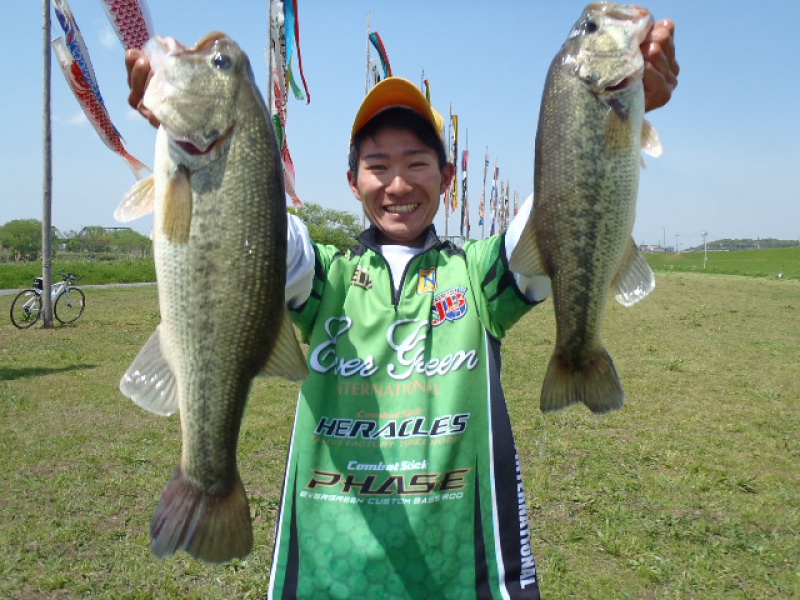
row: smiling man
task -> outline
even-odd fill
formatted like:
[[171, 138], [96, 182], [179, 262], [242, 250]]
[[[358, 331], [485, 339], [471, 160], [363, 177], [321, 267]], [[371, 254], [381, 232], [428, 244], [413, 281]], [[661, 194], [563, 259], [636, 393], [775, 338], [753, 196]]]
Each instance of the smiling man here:
[[352, 131], [348, 178], [354, 196], [361, 201], [367, 218], [376, 229], [381, 242], [419, 247], [438, 210], [439, 200], [454, 172], [454, 166], [447, 162], [444, 146], [441, 136], [442, 120], [413, 83], [401, 78], [390, 78], [379, 83], [364, 101], [356, 117]]
[[395, 76], [378, 83], [363, 101], [352, 127], [348, 180], [371, 225], [344, 255], [333, 247], [311, 244], [302, 222], [290, 219], [287, 298], [305, 342], [310, 344], [310, 377], [302, 387], [287, 470], [271, 579], [273, 598], [539, 598], [538, 580], [531, 550], [526, 503], [509, 419], [500, 385], [500, 339], [519, 318], [549, 294], [549, 279], [523, 280], [509, 270], [507, 257], [520, 231], [466, 243], [460, 248], [438, 238], [432, 223], [455, 167], [446, 160], [441, 117], [412, 82]]

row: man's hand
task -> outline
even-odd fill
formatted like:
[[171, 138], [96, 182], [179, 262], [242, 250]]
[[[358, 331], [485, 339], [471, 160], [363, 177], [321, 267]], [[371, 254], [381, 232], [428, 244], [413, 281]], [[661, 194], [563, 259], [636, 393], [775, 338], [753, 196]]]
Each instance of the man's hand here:
[[645, 62], [644, 80], [645, 102], [645, 110], [649, 111], [665, 105], [670, 99], [677, 85], [680, 68], [675, 58], [674, 35], [675, 25], [673, 21], [666, 19], [656, 23], [642, 44], [641, 49]]
[[125, 62], [128, 75], [128, 83], [130, 90], [128, 101], [130, 106], [135, 109], [146, 118], [154, 127], [158, 127], [160, 124], [159, 120], [141, 103], [147, 86], [152, 75], [151, 66], [149, 60], [146, 55], [142, 50], [132, 49], [125, 52]]

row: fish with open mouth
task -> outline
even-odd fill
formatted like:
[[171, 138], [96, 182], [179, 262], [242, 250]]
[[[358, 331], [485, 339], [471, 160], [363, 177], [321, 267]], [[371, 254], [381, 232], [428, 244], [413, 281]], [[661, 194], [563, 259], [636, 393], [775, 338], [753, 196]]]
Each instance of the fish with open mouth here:
[[151, 524], [151, 550], [161, 558], [182, 549], [205, 562], [219, 563], [246, 556], [252, 550], [253, 539], [248, 500], [237, 465], [238, 436], [253, 378], [260, 373], [300, 380], [308, 375], [305, 359], [294, 333], [285, 302], [287, 220], [282, 168], [275, 133], [245, 54], [227, 35], [215, 31], [189, 49], [171, 38], [154, 38], [145, 46], [154, 72], [142, 101], [162, 122], [157, 135], [154, 174], [132, 188], [114, 214], [122, 222], [155, 211], [153, 238], [161, 318], [160, 324], [121, 379], [120, 390], [145, 409], [161, 415], [180, 413], [182, 436], [181, 461], [164, 490]]
[[632, 238], [642, 151], [659, 156], [661, 148], [656, 132], [644, 119], [643, 57], [639, 47], [654, 24], [651, 14], [646, 9], [603, 2], [588, 5], [549, 67], [541, 104], [535, 146], [533, 212], [509, 261], [512, 269], [528, 276], [547, 275], [551, 280], [556, 322], [556, 343], [542, 386], [540, 405], [543, 411], [558, 410], [582, 401], [595, 414], [618, 409], [624, 404], [624, 392], [615, 367], [600, 338], [608, 291], [613, 289], [617, 300], [627, 307], [639, 301], [655, 288], [654, 274]]

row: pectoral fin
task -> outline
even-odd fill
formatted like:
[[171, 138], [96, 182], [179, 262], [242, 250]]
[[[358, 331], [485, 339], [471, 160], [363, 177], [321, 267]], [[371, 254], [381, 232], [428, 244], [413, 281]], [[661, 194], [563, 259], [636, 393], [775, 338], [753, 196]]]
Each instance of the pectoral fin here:
[[642, 126], [641, 148], [644, 153], [656, 158], [661, 156], [663, 149], [658, 133], [654, 127], [645, 119]]
[[190, 233], [192, 209], [192, 198], [191, 179], [189, 171], [180, 165], [171, 177], [167, 179], [164, 196], [163, 217], [163, 233], [172, 244], [183, 245], [188, 242]]
[[120, 391], [144, 409], [159, 415], [168, 416], [176, 413], [179, 409], [178, 396], [176, 382], [172, 372], [162, 355], [160, 343], [160, 325], [142, 348], [120, 381]]
[[152, 175], [140, 180], [127, 192], [119, 206], [115, 209], [114, 218], [119, 222], [129, 222], [147, 215], [153, 212], [155, 195], [154, 186], [154, 177]]
[[284, 315], [276, 343], [267, 362], [261, 371], [262, 375], [283, 377], [292, 381], [299, 381], [307, 378], [309, 374], [305, 357], [297, 340], [292, 322], [289, 316], [288, 310], [284, 310]]
[[[509, 266], [512, 271], [527, 277], [547, 276], [547, 274], [541, 261], [540, 253], [537, 246], [535, 233], [531, 222], [528, 222], [512, 252], [509, 258]], [[529, 219], [533, 218], [532, 214]]]
[[612, 283], [612, 287], [615, 292], [615, 299], [621, 304], [627, 307], [631, 306], [647, 296], [655, 287], [655, 281], [654, 274], [648, 262], [632, 238], [622, 261], [620, 268]]

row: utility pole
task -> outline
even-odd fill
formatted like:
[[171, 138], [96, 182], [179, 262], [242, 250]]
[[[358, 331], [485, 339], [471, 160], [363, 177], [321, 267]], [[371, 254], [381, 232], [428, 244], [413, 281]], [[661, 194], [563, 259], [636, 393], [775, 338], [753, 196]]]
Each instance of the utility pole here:
[[[365, 96], [369, 94], [370, 88], [370, 41], [369, 36], [371, 32], [370, 13], [368, 9], [366, 17], [366, 61], [365, 84]], [[367, 223], [366, 213], [363, 208], [363, 203], [359, 203], [362, 205], [362, 229], [366, 229]]]
[[369, 92], [371, 87], [370, 82], [370, 41], [369, 36], [371, 32], [370, 17], [370, 13], [371, 12], [367, 11], [367, 18], [366, 41], [366, 62], [365, 85], [365, 97]]
[[50, 37], [51, 33], [50, 0], [43, 0], [43, 24], [42, 28], [43, 50], [43, 207], [42, 230], [42, 258], [43, 290], [42, 297], [44, 318], [43, 327], [47, 329], [54, 329], [52, 299], [51, 295], [52, 275], [52, 148], [51, 121], [51, 56]]
[[705, 271], [707, 259], [707, 233], [705, 230], [702, 234], [703, 238], [704, 252], [704, 260], [703, 267]]

